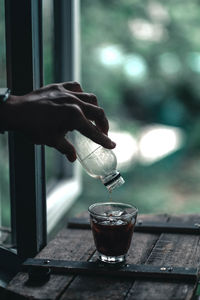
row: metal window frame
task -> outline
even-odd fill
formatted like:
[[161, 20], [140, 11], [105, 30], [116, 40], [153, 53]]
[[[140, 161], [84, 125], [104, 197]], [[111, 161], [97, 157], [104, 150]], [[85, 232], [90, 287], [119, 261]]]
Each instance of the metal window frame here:
[[[34, 256], [47, 244], [47, 215], [54, 220], [54, 225], [63, 214], [69, 207], [74, 200], [80, 193], [80, 174], [77, 165], [73, 173], [70, 165], [67, 181], [61, 181], [57, 188], [57, 192], [54, 191], [49, 195], [46, 208], [45, 174], [44, 159], [44, 147], [32, 144], [25, 136], [18, 132], [9, 132], [9, 141], [10, 175], [11, 211], [11, 222], [13, 243], [16, 245], [18, 256], [23, 259]], [[22, 95], [40, 87], [43, 83], [42, 64], [42, 0], [5, 0], [6, 30], [7, 75], [8, 86], [14, 95]], [[74, 33], [80, 27], [76, 24], [78, 17], [79, 0], [74, 0], [67, 1], [63, 0], [57, 1], [54, 0], [56, 37], [55, 42], [55, 57], [60, 58], [54, 62], [60, 66], [55, 72], [56, 76], [55, 81], [60, 81], [79, 80], [79, 59], [77, 43], [78, 39]], [[62, 172], [62, 176], [66, 174], [66, 167]], [[51, 213], [56, 211], [57, 218]], [[58, 194], [60, 199], [58, 206]], [[53, 228], [52, 223], [49, 230]]]
[[[9, 132], [10, 168], [11, 211], [11, 221], [13, 237], [13, 241], [16, 245], [18, 256], [22, 258], [32, 257], [38, 253], [46, 244], [47, 237], [46, 220], [45, 172], [44, 163], [44, 150], [43, 146], [36, 146], [30, 142], [27, 138], [18, 132]], [[6, 24], [6, 42], [7, 64], [7, 77], [8, 87], [11, 88], [13, 94], [18, 95], [23, 95], [41, 86], [43, 81], [42, 66], [42, 1], [38, 0], [5, 0]]]

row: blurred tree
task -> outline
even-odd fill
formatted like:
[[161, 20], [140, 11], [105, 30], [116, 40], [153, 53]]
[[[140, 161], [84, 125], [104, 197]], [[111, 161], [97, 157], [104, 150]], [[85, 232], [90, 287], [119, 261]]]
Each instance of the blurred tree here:
[[200, 97], [199, 81], [200, 77], [200, 45], [198, 41], [200, 30], [200, 22], [198, 13], [200, 4], [197, 0], [189, 1], [172, 0], [174, 1], [134, 0], [125, 1], [121, 0], [115, 1], [98, 0], [94, 1], [85, 0], [81, 2], [82, 30], [82, 77], [83, 85], [86, 89], [96, 93], [101, 103], [110, 117], [120, 114], [120, 119], [137, 119], [143, 122], [156, 122], [188, 128], [197, 121], [198, 117]]

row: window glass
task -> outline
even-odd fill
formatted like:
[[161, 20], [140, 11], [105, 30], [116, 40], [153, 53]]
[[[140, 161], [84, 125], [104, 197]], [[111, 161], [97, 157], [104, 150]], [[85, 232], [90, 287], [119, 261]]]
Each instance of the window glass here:
[[[44, 78], [44, 85], [46, 85], [52, 83], [54, 78], [53, 75], [53, 46], [54, 38], [53, 34], [54, 30], [53, 13], [53, 1], [51, 0], [44, 0], [43, 3], [43, 56]], [[46, 173], [47, 185], [48, 187], [52, 185], [53, 184], [55, 180], [56, 160], [56, 154], [54, 149], [50, 149], [49, 147], [46, 147], [45, 151]]]
[[53, 1], [51, 0], [43, 0], [43, 52], [44, 72], [44, 84], [48, 84], [53, 82], [53, 35], [54, 31], [53, 14]]
[[10, 204], [9, 183], [9, 165], [8, 144], [8, 135], [5, 133], [4, 135], [0, 135], [0, 186], [0, 209], [1, 213], [0, 218], [0, 222], [1, 226], [10, 226]]
[[[5, 132], [5, 134], [0, 134], [0, 226], [10, 226], [10, 205], [9, 184], [9, 167], [8, 140], [8, 136]], [[0, 56], [0, 87], [6, 87], [6, 56], [5, 49], [6, 51], [5, 40], [5, 26], [4, 5], [4, 1], [0, 0]], [[0, 241], [1, 243], [4, 237], [4, 236], [0, 234]]]
[[4, 8], [4, 1], [2, 0], [0, 0], [0, 39], [1, 43], [0, 50], [0, 87], [5, 87], [6, 85], [6, 56], [5, 52], [6, 48], [5, 43], [5, 18], [4, 13], [5, 15]]
[[[167, 1], [157, 0], [144, 1], [138, 0], [120, 1], [110, 1], [102, 0], [92, 1], [86, 0], [81, 2], [81, 27], [82, 83], [84, 90], [94, 93], [98, 96], [99, 103], [105, 110], [110, 122], [110, 134], [117, 143], [116, 152], [119, 168], [126, 182], [123, 186], [115, 190], [112, 195], [113, 201], [123, 201], [135, 204], [141, 212], [198, 212], [200, 208], [199, 196], [200, 192], [200, 123], [199, 119], [200, 101], [200, 49], [199, 36], [200, 32], [199, 2], [194, 0], [188, 1]], [[109, 200], [109, 196], [101, 182], [90, 177], [83, 171], [83, 192], [73, 211], [85, 210], [90, 203]]]
[[[60, 4], [54, 1], [45, 0], [43, 3], [43, 44], [44, 66], [44, 84], [49, 84], [55, 82], [57, 78], [62, 78], [63, 82], [67, 78], [72, 77], [72, 71], [70, 68], [66, 73], [63, 66], [67, 64], [71, 65], [72, 57], [66, 56], [72, 51], [68, 51], [70, 47], [74, 47], [74, 51], [76, 54], [76, 48], [74, 40], [75, 35], [78, 39], [76, 27], [71, 24], [75, 21], [78, 25], [78, 6], [72, 1], [65, 1]], [[80, 193], [81, 189], [81, 183], [79, 174], [79, 170], [76, 166], [76, 164], [72, 164], [67, 161], [66, 157], [53, 148], [46, 147], [45, 151], [47, 194], [47, 223], [48, 239], [51, 239], [63, 224], [66, 224], [66, 214]], [[55, 49], [55, 45], [54, 26], [61, 27], [61, 31], [56, 33], [60, 44], [65, 50], [61, 52], [61, 48]], [[66, 61], [58, 71], [54, 69], [56, 63], [57, 63], [55, 55], [61, 55], [63, 61]], [[71, 13], [71, 18], [66, 18], [69, 12]], [[54, 24], [54, 16], [58, 24]], [[65, 36], [59, 33], [65, 31]], [[72, 43], [67, 41], [72, 40], [74, 41]], [[61, 74], [54, 74], [59, 71]], [[73, 65], [71, 69], [75, 69]], [[57, 13], [56, 17], [53, 15]], [[62, 40], [63, 37], [67, 39]], [[61, 21], [60, 18], [64, 18]]]

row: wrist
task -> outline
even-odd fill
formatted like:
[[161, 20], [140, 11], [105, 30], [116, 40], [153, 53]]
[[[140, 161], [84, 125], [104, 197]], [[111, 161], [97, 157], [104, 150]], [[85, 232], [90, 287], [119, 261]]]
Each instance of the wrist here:
[[9, 131], [17, 129], [16, 126], [15, 122], [16, 118], [15, 113], [15, 104], [18, 97], [19, 96], [10, 95], [9, 96], [6, 102], [0, 104], [0, 132], [2, 133], [5, 131]]

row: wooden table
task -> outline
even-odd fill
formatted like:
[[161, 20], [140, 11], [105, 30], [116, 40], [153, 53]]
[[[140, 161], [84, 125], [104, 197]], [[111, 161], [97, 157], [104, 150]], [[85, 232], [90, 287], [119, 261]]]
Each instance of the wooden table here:
[[[27, 273], [18, 273], [15, 277], [9, 284], [6, 291], [7, 299], [21, 299], [16, 297], [20, 295], [25, 299], [57, 299], [62, 300], [66, 299], [97, 300], [104, 300], [106, 299], [113, 300], [129, 299], [140, 300], [146, 299], [151, 300], [174, 300], [191, 299], [195, 293], [197, 284], [186, 282], [167, 282], [158, 280], [109, 278], [104, 276], [62, 275], [51, 274], [50, 280], [41, 286], [27, 286], [27, 280], [28, 276]], [[147, 233], [135, 232], [133, 238], [132, 244], [127, 259], [127, 263], [136, 264], [146, 264], [156, 266], [164, 266], [164, 265], [176, 267], [198, 267], [200, 259], [200, 235], [196, 234], [170, 233]], [[37, 258], [56, 259], [72, 260], [73, 261], [79, 260], [86, 261], [90, 259], [96, 260], [95, 247], [93, 241], [92, 234], [89, 229], [66, 229], [61, 231], [37, 256]], [[169, 223], [188, 224], [193, 224], [200, 223], [200, 215], [183, 215], [179, 216], [159, 215], [141, 215], [137, 218], [147, 221], [151, 220]]]

